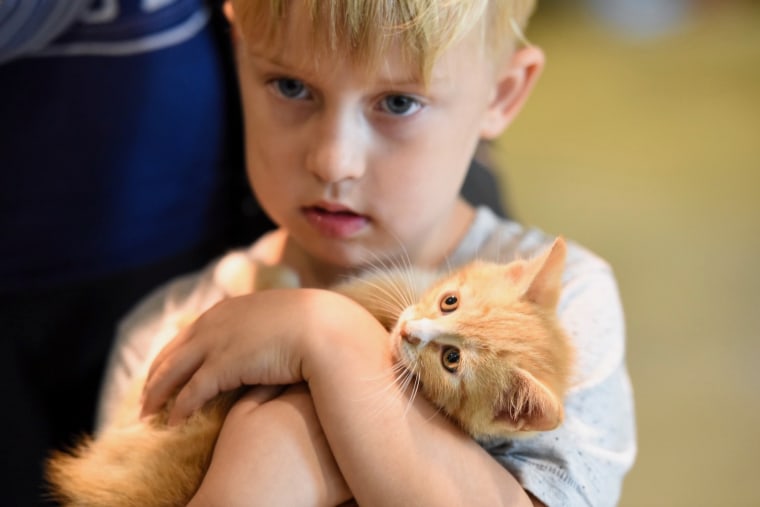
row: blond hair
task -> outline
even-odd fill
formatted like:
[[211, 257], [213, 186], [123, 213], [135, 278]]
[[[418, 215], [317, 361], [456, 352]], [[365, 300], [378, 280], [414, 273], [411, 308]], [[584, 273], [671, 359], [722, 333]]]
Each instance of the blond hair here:
[[282, 35], [281, 24], [287, 17], [288, 6], [292, 1], [299, 2], [310, 14], [315, 47], [346, 51], [351, 59], [372, 67], [392, 44], [399, 42], [404, 56], [417, 63], [421, 74], [427, 78], [436, 59], [449, 47], [476, 29], [480, 30], [484, 49], [491, 58], [498, 58], [513, 48], [517, 41], [525, 41], [523, 31], [536, 4], [535, 0], [372, 0], [231, 0], [241, 31], [251, 40], [272, 42]]

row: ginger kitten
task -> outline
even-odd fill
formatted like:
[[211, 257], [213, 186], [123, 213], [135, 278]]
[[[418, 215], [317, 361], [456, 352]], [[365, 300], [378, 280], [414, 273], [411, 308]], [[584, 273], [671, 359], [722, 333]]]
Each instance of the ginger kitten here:
[[[568, 338], [560, 327], [556, 313], [566, 252], [565, 242], [559, 237], [545, 253], [533, 259], [515, 261], [503, 264], [475, 260], [446, 275], [411, 268], [377, 269], [332, 288], [366, 307], [389, 331], [405, 376], [419, 383], [420, 392], [479, 441], [516, 437], [556, 428], [563, 420], [562, 400], [568, 384], [574, 355]], [[117, 507], [173, 506], [186, 504], [200, 484], [225, 415], [243, 389], [219, 395], [179, 427], [166, 427], [166, 409], [146, 421], [116, 422], [95, 439], [86, 439], [70, 453], [56, 452], [48, 462], [47, 475], [53, 496], [67, 505]], [[256, 270], [239, 263], [226, 266], [225, 280], [234, 280], [234, 294], [262, 285], [254, 281]], [[135, 414], [139, 412], [137, 396], [126, 402]]]
[[445, 276], [402, 268], [390, 271], [380, 270], [333, 288], [363, 305], [389, 330], [400, 362], [408, 373], [419, 378], [422, 394], [457, 422], [468, 434], [481, 441], [515, 437], [556, 428], [563, 420], [562, 401], [568, 386], [574, 354], [568, 338], [559, 325], [556, 309], [559, 298], [566, 251], [565, 241], [559, 237], [545, 253], [531, 260], [519, 260], [504, 264], [475, 260]]

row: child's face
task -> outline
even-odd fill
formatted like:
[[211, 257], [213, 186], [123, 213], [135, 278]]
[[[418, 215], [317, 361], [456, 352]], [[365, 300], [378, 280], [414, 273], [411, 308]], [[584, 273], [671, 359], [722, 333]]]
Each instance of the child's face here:
[[339, 52], [314, 58], [315, 50], [297, 3], [292, 3], [292, 16], [283, 30], [281, 43], [269, 45], [251, 40], [238, 40], [238, 62], [243, 102], [249, 179], [263, 208], [277, 224], [285, 228], [302, 251], [316, 261], [342, 267], [356, 267], [386, 256], [398, 256], [403, 250], [417, 264], [438, 264], [460, 238], [471, 215], [457, 195], [482, 130], [486, 114], [493, 97], [496, 80], [491, 67], [480, 54], [476, 36], [450, 49], [436, 62], [428, 87], [419, 79], [416, 65], [404, 61], [398, 49], [389, 51], [381, 68], [370, 70], [354, 64]]

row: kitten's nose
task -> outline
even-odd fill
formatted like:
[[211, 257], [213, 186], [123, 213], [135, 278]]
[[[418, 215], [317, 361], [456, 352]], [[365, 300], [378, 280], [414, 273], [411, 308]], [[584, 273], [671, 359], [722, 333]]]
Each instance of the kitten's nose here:
[[412, 345], [418, 345], [421, 340], [417, 337], [411, 334], [407, 325], [407, 323], [403, 323], [400, 330], [400, 334], [401, 338], [407, 342]]

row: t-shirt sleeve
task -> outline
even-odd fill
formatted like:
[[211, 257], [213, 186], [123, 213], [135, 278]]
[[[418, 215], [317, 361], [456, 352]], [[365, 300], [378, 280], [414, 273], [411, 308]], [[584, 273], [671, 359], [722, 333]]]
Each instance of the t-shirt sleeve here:
[[106, 426], [136, 418], [139, 413], [139, 396], [143, 382], [152, 361], [158, 353], [182, 328], [223, 297], [224, 293], [214, 285], [212, 269], [208, 268], [203, 272], [179, 278], [157, 289], [138, 304], [118, 325], [116, 338], [109, 357], [99, 399], [96, 422], [96, 431], [100, 431]]
[[566, 270], [563, 291], [558, 311], [561, 321], [576, 346], [576, 365], [572, 386], [565, 399], [565, 420], [558, 429], [495, 446], [489, 450], [521, 483], [525, 488], [548, 506], [610, 506], [618, 503], [624, 476], [633, 464], [636, 452], [633, 394], [625, 363], [625, 335], [623, 314], [616, 283], [609, 267], [601, 261], [595, 260], [583, 266], [571, 266]]

